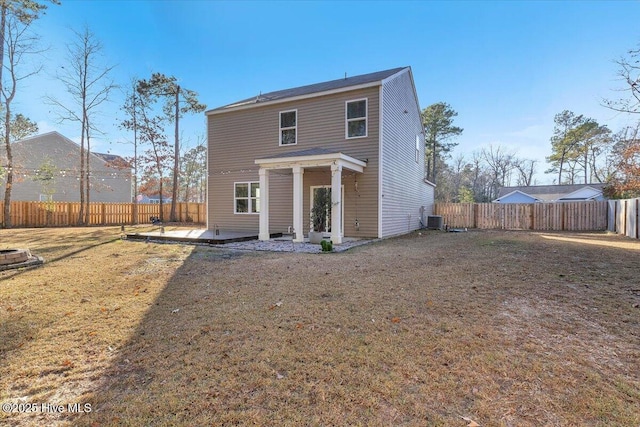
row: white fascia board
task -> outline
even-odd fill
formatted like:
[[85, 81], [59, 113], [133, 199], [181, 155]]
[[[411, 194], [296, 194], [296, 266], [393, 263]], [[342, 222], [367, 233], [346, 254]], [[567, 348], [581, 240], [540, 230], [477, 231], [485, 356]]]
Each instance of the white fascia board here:
[[360, 160], [353, 158], [342, 153], [337, 153], [333, 154], [324, 154], [304, 156], [277, 158], [256, 159], [254, 163], [266, 169], [282, 169], [291, 168], [295, 165], [303, 167], [310, 167], [329, 166], [335, 162], [350, 170], [362, 173], [367, 164]]
[[271, 101], [264, 101], [256, 103], [254, 102], [226, 108], [222, 109], [216, 109], [205, 112], [206, 116], [223, 114], [229, 112], [244, 110], [259, 107], [265, 105], [273, 105], [318, 97], [323, 96], [352, 91], [373, 87], [380, 86], [382, 81], [376, 81], [368, 83], [336, 89], [297, 96], [284, 98]]

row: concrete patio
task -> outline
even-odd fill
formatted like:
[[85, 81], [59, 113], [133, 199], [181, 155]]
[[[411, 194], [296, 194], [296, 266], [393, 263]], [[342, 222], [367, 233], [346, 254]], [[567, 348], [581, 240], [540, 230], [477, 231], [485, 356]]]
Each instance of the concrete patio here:
[[[161, 226], [157, 231], [153, 231], [125, 234], [127, 240], [162, 242], [175, 242], [195, 244], [203, 244], [223, 247], [228, 249], [283, 252], [318, 253], [322, 252], [320, 245], [308, 243], [308, 238], [303, 242], [293, 242], [293, 235], [284, 235], [280, 233], [271, 234], [271, 239], [263, 241], [258, 240], [258, 234], [249, 232], [233, 231], [220, 231], [216, 234], [213, 230], [201, 229], [163, 231]], [[373, 242], [378, 239], [360, 239], [345, 237], [341, 244], [333, 246], [333, 252], [342, 252], [354, 247]]]

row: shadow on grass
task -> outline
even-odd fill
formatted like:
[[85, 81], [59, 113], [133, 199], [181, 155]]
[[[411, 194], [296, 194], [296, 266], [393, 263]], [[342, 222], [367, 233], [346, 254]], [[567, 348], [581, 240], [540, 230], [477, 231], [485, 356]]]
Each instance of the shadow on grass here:
[[[479, 414], [481, 424], [541, 425], [589, 425], [596, 416], [605, 426], [638, 419], [628, 405], [640, 404], [640, 396], [628, 374], [618, 374], [617, 381], [629, 385], [630, 392], [620, 393], [603, 374], [594, 373], [590, 360], [597, 357], [598, 345], [589, 346], [589, 324], [578, 318], [572, 340], [562, 341], [564, 323], [576, 320], [565, 315], [585, 305], [608, 304], [617, 308], [616, 314], [591, 314], [590, 322], [600, 322], [613, 332], [619, 319], [626, 319], [627, 329], [617, 331], [627, 342], [638, 325], [639, 314], [630, 307], [617, 307], [633, 298], [628, 289], [635, 278], [625, 276], [637, 265], [626, 250], [586, 246], [578, 253], [574, 242], [548, 241], [528, 235], [519, 247], [498, 244], [488, 247], [471, 236], [438, 236], [453, 248], [442, 253], [437, 271], [425, 263], [420, 251], [432, 248], [428, 239], [397, 239], [379, 244], [387, 249], [376, 252], [370, 248], [333, 257], [330, 266], [317, 255], [249, 253], [205, 249], [193, 251], [169, 279], [121, 348], [103, 377], [103, 383], [82, 399], [92, 405], [92, 413], [69, 417], [74, 425], [462, 425], [461, 415]], [[447, 274], [462, 270], [457, 261], [461, 249], [478, 270], [451, 281]], [[602, 279], [597, 269], [619, 261], [617, 277]], [[559, 308], [537, 318], [531, 314], [548, 299]], [[523, 327], [513, 336], [504, 335], [501, 328], [517, 321]], [[534, 307], [521, 313], [506, 304], [520, 300]], [[559, 342], [536, 342], [537, 334], [547, 333]], [[545, 266], [535, 256], [547, 252], [553, 253]], [[638, 361], [628, 358], [629, 372], [637, 372]], [[514, 237], [495, 234], [494, 242], [511, 241]], [[400, 258], [410, 261], [400, 269], [390, 263]], [[524, 265], [530, 267], [528, 281], [521, 279]], [[591, 378], [583, 385], [574, 383], [577, 377]], [[564, 356], [575, 358], [569, 368]], [[499, 317], [507, 309], [513, 318]], [[550, 403], [564, 401], [564, 408]], [[588, 280], [588, 288], [577, 287]]]
[[77, 245], [68, 244], [57, 246], [48, 247], [46, 250], [38, 250], [35, 254], [44, 258], [45, 264], [29, 267], [20, 268], [13, 270], [5, 270], [0, 278], [0, 282], [8, 280], [23, 274], [32, 269], [41, 267], [47, 264], [52, 264], [57, 262], [80, 254], [95, 248], [113, 243], [121, 239], [119, 237], [112, 239], [81, 247], [64, 253], [53, 258], [46, 258], [47, 253], [58, 253], [70, 248], [76, 248]]

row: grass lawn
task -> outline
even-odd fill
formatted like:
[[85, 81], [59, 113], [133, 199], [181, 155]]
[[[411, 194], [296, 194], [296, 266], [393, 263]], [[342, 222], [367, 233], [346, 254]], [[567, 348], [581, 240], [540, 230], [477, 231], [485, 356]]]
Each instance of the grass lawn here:
[[0, 272], [0, 401], [8, 412], [0, 413], [0, 425], [161, 426], [248, 425], [315, 426], [348, 425], [377, 426], [640, 426], [640, 242], [606, 234], [471, 231], [466, 233], [425, 232], [365, 245], [340, 254], [307, 254], [233, 251], [208, 247], [121, 241], [118, 227], [99, 228], [0, 230], [0, 248], [27, 248], [47, 261], [41, 268]]

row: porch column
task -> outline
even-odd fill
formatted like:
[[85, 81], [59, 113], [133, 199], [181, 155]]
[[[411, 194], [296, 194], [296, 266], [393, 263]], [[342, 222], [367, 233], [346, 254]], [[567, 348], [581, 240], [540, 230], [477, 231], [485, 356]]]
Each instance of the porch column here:
[[341, 186], [342, 164], [334, 162], [331, 166], [331, 197], [332, 201], [331, 212], [331, 241], [335, 244], [342, 244], [342, 239], [341, 231], [342, 227], [342, 195]]
[[261, 167], [259, 170], [260, 206], [259, 219], [259, 240], [270, 240], [269, 223], [269, 174], [267, 169]]
[[293, 173], [293, 221], [294, 235], [293, 242], [304, 242], [303, 212], [303, 178], [304, 170], [300, 165], [295, 165], [292, 167]]

